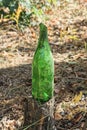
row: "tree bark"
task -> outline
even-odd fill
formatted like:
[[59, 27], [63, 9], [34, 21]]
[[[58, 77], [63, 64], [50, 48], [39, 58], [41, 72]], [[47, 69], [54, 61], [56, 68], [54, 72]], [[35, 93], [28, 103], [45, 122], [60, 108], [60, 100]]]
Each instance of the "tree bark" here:
[[25, 129], [23, 130], [56, 130], [54, 122], [54, 115], [53, 117], [54, 113], [54, 99], [52, 99], [47, 102], [43, 104], [39, 103], [34, 99], [30, 98], [32, 99], [26, 100], [28, 99], [24, 99], [24, 127]]

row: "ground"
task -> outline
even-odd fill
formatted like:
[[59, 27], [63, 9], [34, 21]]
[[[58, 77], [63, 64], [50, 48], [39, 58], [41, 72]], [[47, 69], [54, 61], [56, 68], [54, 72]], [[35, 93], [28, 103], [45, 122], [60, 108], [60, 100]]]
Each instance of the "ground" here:
[[[86, 15], [87, 9], [87, 3], [79, 4], [78, 5], [74, 3], [75, 4], [67, 4], [61, 7], [55, 7], [51, 10], [46, 12], [48, 19], [45, 24], [47, 25], [48, 29], [48, 35], [49, 41], [53, 55], [54, 59], [55, 70], [54, 81], [55, 86], [54, 91], [55, 104], [54, 105], [54, 115], [55, 125], [58, 130], [87, 130], [87, 13]], [[36, 48], [39, 35], [38, 29], [39, 30], [38, 26], [28, 27], [22, 31], [18, 30], [15, 25], [13, 25], [11, 21], [0, 23], [0, 130], [14, 130], [18, 129], [23, 125], [24, 115], [24, 107], [23, 102], [25, 98], [28, 99], [31, 97], [31, 90], [32, 82], [31, 84], [32, 79], [31, 74], [32, 61], [34, 53]]]

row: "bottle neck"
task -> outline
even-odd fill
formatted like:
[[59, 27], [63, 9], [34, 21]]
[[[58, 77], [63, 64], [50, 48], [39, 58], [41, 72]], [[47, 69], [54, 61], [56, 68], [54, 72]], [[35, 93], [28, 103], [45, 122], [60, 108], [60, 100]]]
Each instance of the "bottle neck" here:
[[46, 42], [48, 45], [48, 38], [47, 31], [47, 27], [43, 24], [41, 22], [40, 27], [40, 34], [38, 46], [43, 47], [45, 44], [46, 46]]

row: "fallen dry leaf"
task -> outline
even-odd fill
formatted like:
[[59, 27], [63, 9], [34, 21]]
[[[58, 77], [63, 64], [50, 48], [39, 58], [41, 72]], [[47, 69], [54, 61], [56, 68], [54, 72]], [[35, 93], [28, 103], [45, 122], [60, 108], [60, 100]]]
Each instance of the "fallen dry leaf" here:
[[81, 100], [83, 93], [81, 91], [78, 95], [76, 94], [74, 98], [72, 100], [73, 103], [77, 103]]

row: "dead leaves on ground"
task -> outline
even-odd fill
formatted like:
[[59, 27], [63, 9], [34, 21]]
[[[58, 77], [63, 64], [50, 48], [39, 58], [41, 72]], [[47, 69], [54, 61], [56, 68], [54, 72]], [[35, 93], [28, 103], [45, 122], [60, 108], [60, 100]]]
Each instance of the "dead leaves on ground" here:
[[68, 101], [62, 101], [62, 102], [57, 104], [55, 112], [55, 118], [56, 120], [65, 119], [71, 120], [74, 119], [76, 123], [77, 122], [79, 121], [81, 117], [77, 117], [76, 121], [74, 118], [78, 113], [82, 113], [86, 114], [87, 110], [87, 106], [86, 101], [87, 103], [87, 98], [85, 98], [85, 97], [81, 91], [79, 92], [81, 93], [74, 95], [76, 96], [72, 97], [74, 98]]

